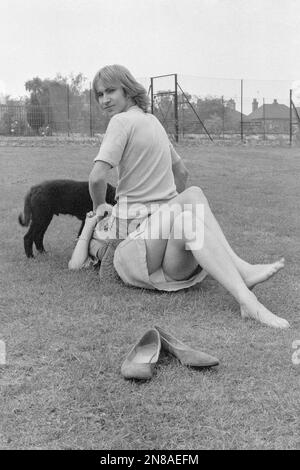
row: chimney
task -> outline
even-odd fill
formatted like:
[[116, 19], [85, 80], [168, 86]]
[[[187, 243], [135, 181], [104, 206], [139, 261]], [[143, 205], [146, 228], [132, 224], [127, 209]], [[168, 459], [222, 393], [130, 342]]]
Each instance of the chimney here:
[[274, 99], [273, 104], [278, 104], [278, 103], [277, 99]]
[[236, 104], [235, 102], [232, 98], [228, 100], [227, 105], [227, 106], [230, 110], [235, 111], [236, 109]]
[[252, 112], [256, 111], [258, 108], [258, 102], [256, 98], [254, 98], [252, 104]]

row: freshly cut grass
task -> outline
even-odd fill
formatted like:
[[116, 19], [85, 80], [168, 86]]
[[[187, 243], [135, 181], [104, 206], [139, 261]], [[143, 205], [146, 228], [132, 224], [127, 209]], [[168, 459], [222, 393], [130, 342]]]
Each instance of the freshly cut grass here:
[[[297, 149], [279, 148], [177, 147], [191, 173], [189, 183], [201, 186], [209, 198], [212, 207], [234, 249], [249, 262], [270, 262], [284, 254], [287, 267], [271, 280], [255, 288], [258, 298], [271, 310], [290, 321], [292, 329], [280, 331], [241, 319], [236, 302], [217, 282], [208, 277], [200, 286], [177, 293], [159, 293], [126, 287], [120, 282], [100, 284], [97, 271], [69, 272], [67, 266], [80, 222], [68, 216], [55, 217], [45, 236], [46, 255], [30, 260], [25, 258], [22, 238], [25, 232], [17, 223], [17, 216], [23, 206], [23, 198], [29, 186], [45, 179], [58, 178], [87, 179], [97, 148], [70, 144], [58, 147], [0, 147], [1, 210], [1, 322], [0, 339], [6, 342], [7, 364], [0, 367], [1, 401], [0, 448], [6, 449], [299, 449], [299, 366], [292, 363], [292, 342], [299, 338], [299, 276], [300, 272], [299, 227], [299, 177], [300, 161]], [[219, 357], [221, 366], [208, 370], [197, 370], [184, 367], [173, 357], [162, 355], [153, 379], [148, 382], [125, 381], [120, 374], [120, 367], [126, 353], [145, 331], [154, 325], [160, 325], [190, 345]]]

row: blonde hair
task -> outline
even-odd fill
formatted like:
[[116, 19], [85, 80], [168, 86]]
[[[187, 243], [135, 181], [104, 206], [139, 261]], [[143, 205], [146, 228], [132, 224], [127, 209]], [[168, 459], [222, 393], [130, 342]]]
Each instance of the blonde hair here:
[[93, 80], [93, 84], [92, 84], [95, 95], [97, 98], [97, 89], [96, 87], [99, 80], [101, 80], [104, 86], [107, 87], [113, 85], [122, 87], [126, 95], [130, 97], [134, 103], [142, 109], [145, 113], [148, 112], [149, 103], [149, 99], [145, 88], [139, 83], [136, 80], [128, 69], [121, 65], [114, 64], [116, 65], [109, 65], [102, 68], [97, 72]]

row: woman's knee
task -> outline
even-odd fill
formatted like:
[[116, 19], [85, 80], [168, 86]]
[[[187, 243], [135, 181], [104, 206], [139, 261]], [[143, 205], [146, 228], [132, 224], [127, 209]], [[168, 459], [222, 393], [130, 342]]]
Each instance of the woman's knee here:
[[187, 196], [190, 200], [191, 202], [200, 201], [205, 201], [206, 199], [206, 197], [203, 191], [200, 187], [196, 186], [191, 186], [185, 190], [185, 192]]

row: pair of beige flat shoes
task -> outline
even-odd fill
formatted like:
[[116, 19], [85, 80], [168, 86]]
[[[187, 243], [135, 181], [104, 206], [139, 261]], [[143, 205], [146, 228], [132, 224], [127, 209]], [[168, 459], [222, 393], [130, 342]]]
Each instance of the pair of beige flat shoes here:
[[193, 367], [211, 367], [219, 364], [219, 360], [211, 355], [205, 353], [191, 348], [180, 341], [172, 335], [161, 328], [156, 326], [156, 327], [147, 331], [128, 353], [121, 367], [121, 374], [127, 379], [133, 379], [146, 380], [152, 378], [154, 368], [157, 362], [162, 349], [178, 358], [182, 364]]

